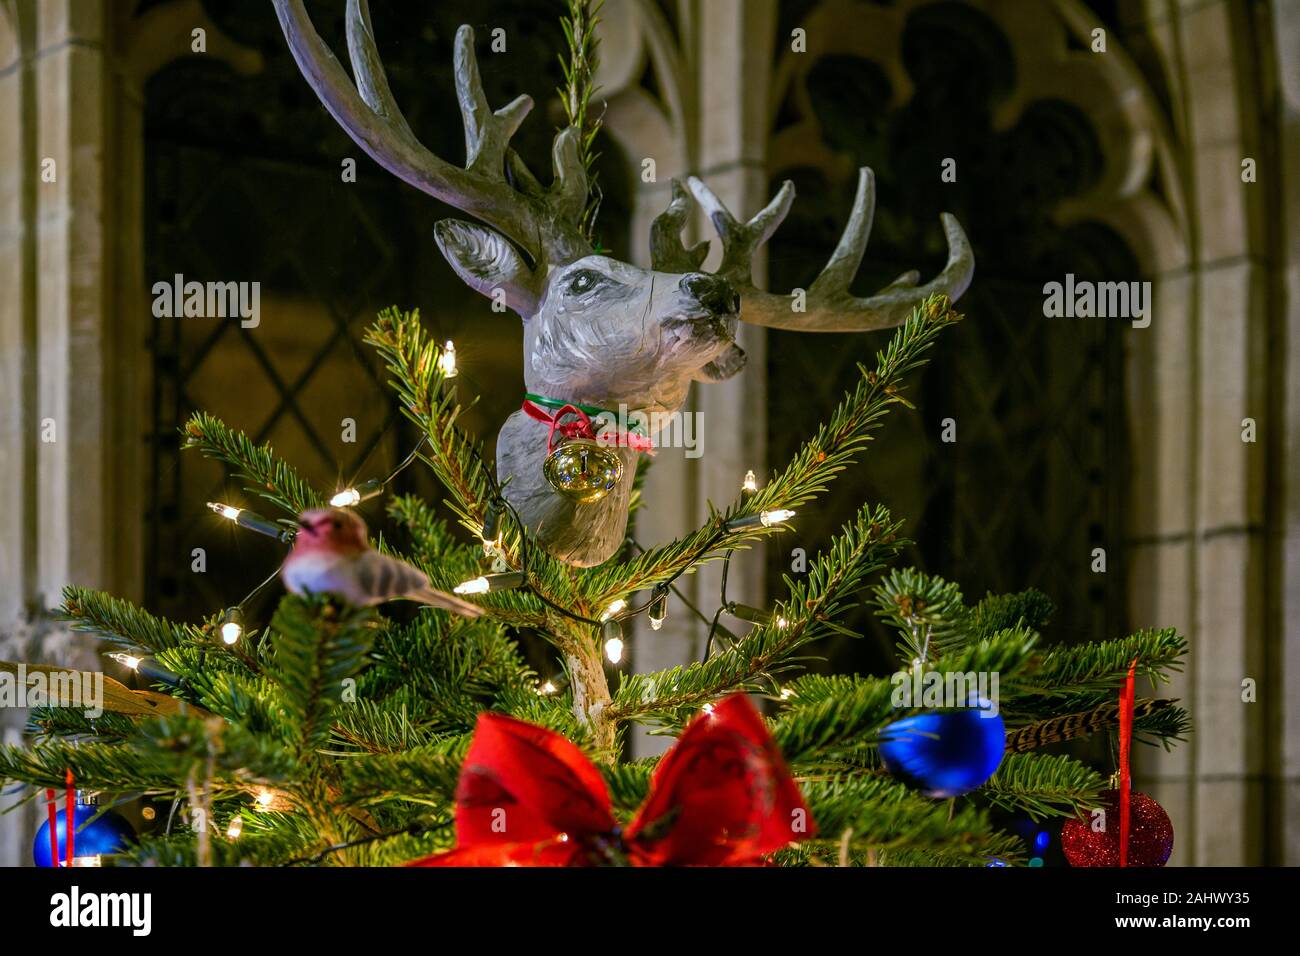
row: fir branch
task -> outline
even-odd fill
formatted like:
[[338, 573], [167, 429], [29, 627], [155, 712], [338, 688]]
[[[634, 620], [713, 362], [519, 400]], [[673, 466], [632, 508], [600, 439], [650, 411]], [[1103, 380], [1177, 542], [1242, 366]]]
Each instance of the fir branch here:
[[565, 693], [541, 694], [534, 685], [528, 687], [512, 687], [502, 690], [497, 697], [495, 709], [514, 717], [552, 730], [562, 735], [580, 747], [591, 749], [593, 745], [588, 725], [579, 721], [573, 709], [572, 695]]
[[946, 651], [962, 644], [968, 636], [964, 628], [967, 613], [959, 587], [939, 577], [910, 568], [892, 570], [875, 588], [876, 615], [900, 633], [899, 650], [905, 661], [918, 660], [927, 662], [941, 658]]
[[975, 639], [986, 637], [1005, 629], [1022, 625], [1041, 632], [1049, 623], [1055, 611], [1053, 602], [1044, 594], [1036, 589], [1031, 588], [1018, 593], [999, 595], [989, 594], [970, 610], [964, 622], [966, 628]]
[[272, 680], [263, 675], [240, 672], [218, 667], [198, 667], [186, 670], [185, 691], [197, 698], [201, 705], [232, 723], [255, 733], [270, 733], [282, 739], [288, 735], [282, 724], [284, 715], [280, 705], [280, 691]]
[[332, 844], [311, 855], [285, 861], [284, 866], [315, 865], [329, 862], [332, 855], [347, 853], [349, 865], [362, 866], [390, 866], [422, 857], [430, 854], [427, 849], [415, 849], [424, 844], [413, 842], [427, 834], [450, 834], [454, 824], [454, 819], [449, 818], [435, 821], [424, 820], [413, 822], [398, 830], [372, 834], [354, 840]]
[[71, 629], [78, 632], [92, 633], [101, 639], [120, 646], [133, 647], [156, 652], [203, 640], [202, 633], [191, 625], [177, 624], [155, 616], [129, 602], [118, 599], [100, 591], [68, 585], [63, 592], [61, 619], [70, 623]]
[[431, 702], [422, 694], [404, 686], [382, 698], [359, 691], [356, 701], [337, 713], [329, 752], [335, 756], [350, 757], [362, 754], [401, 753], [437, 742], [448, 732], [436, 702]]
[[817, 556], [804, 580], [796, 582], [787, 576], [788, 598], [777, 604], [768, 623], [759, 625], [725, 650], [705, 661], [654, 673], [625, 675], [610, 707], [615, 719], [657, 719], [678, 724], [701, 704], [732, 691], [758, 689], [762, 678], [769, 679], [790, 663], [794, 652], [834, 628], [833, 620], [847, 610], [849, 597], [861, 590], [867, 577], [882, 567], [901, 545], [896, 533], [902, 524], [892, 519], [885, 507], [864, 505], [853, 522], [847, 523], [826, 552]]
[[984, 811], [967, 804], [953, 811], [947, 802], [934, 801], [909, 790], [901, 783], [888, 777], [853, 775], [837, 775], [804, 780], [799, 784], [818, 825], [818, 837], [826, 847], [837, 847], [846, 831], [853, 846], [880, 850], [941, 850], [950, 855], [974, 863], [985, 862], [1009, 849], [1006, 836], [995, 829]]
[[1046, 652], [1033, 671], [1031, 680], [1023, 691], [1041, 697], [1061, 696], [1091, 691], [1116, 690], [1125, 681], [1131, 662], [1137, 660], [1137, 675], [1150, 678], [1153, 683], [1168, 680], [1166, 672], [1182, 670], [1182, 657], [1187, 653], [1187, 642], [1174, 627], [1156, 630], [1142, 630], [1124, 638], [1081, 645], [1057, 646]]
[[472, 531], [481, 530], [484, 510], [494, 484], [484, 462], [478, 443], [470, 439], [456, 423], [463, 410], [457, 402], [454, 389], [444, 388], [446, 378], [441, 362], [442, 350], [429, 336], [420, 321], [418, 309], [408, 312], [391, 307], [380, 313], [378, 320], [367, 333], [365, 341], [377, 349], [394, 378], [390, 381], [402, 403], [403, 411], [427, 436], [431, 455], [420, 455], [454, 497], [448, 503]]
[[887, 867], [955, 867], [1023, 866], [1026, 861], [1024, 840], [1013, 834], [999, 833], [985, 842], [984, 853], [975, 854], [964, 852], [961, 846], [952, 851], [943, 846], [933, 846], [923, 850], [904, 848], [883, 850], [879, 855], [877, 865]]
[[382, 696], [399, 689], [404, 702], [411, 695], [419, 699], [418, 712], [422, 725], [444, 731], [471, 729], [478, 713], [491, 706], [495, 697], [512, 689], [533, 691], [534, 674], [524, 661], [517, 644], [489, 620], [469, 621], [438, 613], [422, 612], [406, 627], [385, 629], [378, 635], [374, 648], [375, 668], [367, 675], [366, 692]]
[[469, 745], [469, 735], [449, 738], [401, 753], [380, 754], [345, 760], [340, 763], [340, 785], [347, 804], [353, 806], [368, 806], [391, 801], [400, 801], [448, 811], [453, 806], [461, 764]]
[[289, 596], [282, 600], [272, 621], [271, 629], [274, 635], [275, 655], [267, 669], [269, 678], [282, 690], [279, 703], [289, 718], [288, 740], [302, 759], [322, 747], [330, 735], [332, 722], [347, 678], [353, 678], [361, 668], [372, 641], [375, 622], [374, 611], [347, 609], [339, 611], [326, 598], [318, 597], [307, 599]]
[[[242, 834], [238, 840], [225, 839], [224, 834], [235, 814], [226, 809], [215, 813], [210, 829], [217, 836], [210, 842], [213, 866], [232, 867], [243, 865], [274, 866], [321, 846], [321, 836], [305, 814], [275, 813], [244, 814]], [[195, 831], [185, 826], [171, 833], [142, 835], [124, 851], [104, 860], [109, 865], [123, 865], [177, 867], [193, 867], [198, 865]]]
[[1075, 816], [1083, 806], [1094, 804], [1098, 794], [1106, 785], [1104, 778], [1094, 770], [1068, 756], [1018, 753], [1008, 753], [992, 778], [979, 789], [979, 794], [991, 804], [1007, 811], [1026, 814], [1036, 821], [1052, 816]]
[[[410, 531], [414, 543], [408, 558], [428, 574], [433, 586], [450, 591], [457, 583], [482, 574], [479, 564], [483, 556], [481, 550], [455, 541], [444, 520], [437, 518], [430, 505], [415, 496], [398, 496], [390, 501], [389, 513]], [[536, 596], [527, 589], [513, 589], [480, 596], [477, 601], [495, 622], [509, 626], [545, 629], [547, 622], [545, 608]], [[511, 553], [518, 553], [518, 533], [516, 529], [509, 546]], [[502, 524], [511, 518], [503, 515]]]
[[880, 728], [898, 716], [892, 702], [894, 686], [890, 679], [870, 677], [841, 677], [833, 680], [834, 694], [818, 694], [818, 690], [827, 690], [833, 683], [818, 678], [802, 678], [791, 685], [791, 706], [778, 716], [772, 729], [774, 739], [790, 765], [810, 769], [846, 760], [861, 761], [867, 750], [874, 747]]
[[[213, 718], [171, 717], [142, 721], [135, 736], [118, 742], [48, 740], [31, 747], [0, 746], [0, 780], [8, 779], [44, 787], [63, 787], [67, 769], [71, 769], [80, 787], [91, 790], [175, 794], [184, 792], [184, 782], [194, 763], [207, 757], [210, 737], [217, 725]], [[220, 748], [216, 764], [221, 773], [214, 783], [214, 794], [237, 794], [247, 792], [256, 781], [283, 778], [293, 770], [293, 761], [276, 743], [255, 737], [232, 725], [220, 726]]]
[[599, 765], [608, 787], [612, 803], [614, 807], [627, 813], [634, 813], [645, 800], [649, 792], [651, 778], [659, 759], [655, 757], [631, 762], [609, 765]]
[[579, 131], [579, 148], [588, 188], [588, 199], [579, 224], [588, 240], [594, 239], [595, 220], [602, 200], [595, 165], [598, 155], [593, 150], [595, 138], [602, 124], [602, 117], [591, 117], [589, 110], [592, 97], [598, 88], [593, 81], [599, 65], [597, 29], [604, 0], [567, 0], [567, 15], [561, 18], [561, 25], [567, 41], [568, 55], [558, 57], [565, 83], [557, 92], [560, 96], [568, 125]]
[[[232, 467], [241, 479], [253, 483], [244, 489], [275, 505], [293, 517], [306, 510], [324, 506], [325, 500], [289, 465], [277, 456], [269, 443], [257, 445], [241, 431], [231, 429], [218, 419], [204, 412], [196, 412], [182, 429], [184, 449], [199, 449], [206, 456], [223, 462]], [[292, 522], [281, 520], [288, 529], [294, 527]]]
[[137, 729], [136, 719], [125, 715], [107, 712], [95, 717], [88, 717], [84, 710], [73, 707], [34, 707], [27, 723], [27, 733], [33, 735], [38, 743], [62, 737], [93, 736], [101, 741], [119, 742], [133, 736]]

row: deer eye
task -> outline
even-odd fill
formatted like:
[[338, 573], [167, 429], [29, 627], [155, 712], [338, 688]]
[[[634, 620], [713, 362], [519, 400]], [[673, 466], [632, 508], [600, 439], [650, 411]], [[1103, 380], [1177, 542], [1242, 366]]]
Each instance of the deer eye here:
[[590, 291], [605, 278], [601, 274], [592, 270], [584, 269], [576, 272], [568, 278], [567, 287], [567, 292], [576, 295], [580, 295]]

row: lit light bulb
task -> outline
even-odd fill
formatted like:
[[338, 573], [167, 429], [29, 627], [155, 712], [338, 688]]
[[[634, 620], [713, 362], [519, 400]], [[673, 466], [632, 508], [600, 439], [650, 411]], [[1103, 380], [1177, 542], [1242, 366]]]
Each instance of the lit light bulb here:
[[453, 341], [449, 340], [445, 343], [443, 351], [439, 359], [439, 365], [444, 377], [448, 379], [456, 377], [458, 372], [455, 347]]
[[601, 633], [604, 640], [603, 646], [605, 655], [610, 664], [619, 665], [623, 659], [625, 648], [623, 637], [623, 629], [620, 621], [614, 619], [608, 621], [603, 625]]
[[776, 625], [779, 629], [783, 629], [787, 627], [789, 622], [786, 618], [782, 617], [777, 617], [776, 621]]
[[269, 809], [275, 800], [275, 795], [271, 790], [263, 788], [259, 792], [255, 800], [261, 809]]
[[624, 642], [621, 638], [613, 637], [605, 641], [604, 648], [605, 656], [610, 663], [616, 665], [620, 664], [622, 660], [624, 651]]
[[236, 840], [241, 836], [243, 827], [242, 815], [237, 815], [231, 821], [226, 831], [226, 837], [230, 840]]
[[471, 579], [454, 586], [453, 591], [457, 594], [480, 594], [519, 587], [525, 582], [525, 575], [521, 572], [509, 571], [502, 573], [496, 573]]
[[347, 488], [334, 495], [330, 500], [330, 504], [335, 507], [344, 508], [350, 507], [381, 494], [385, 487], [384, 482], [379, 479], [369, 479], [359, 485]]
[[601, 617], [601, 621], [606, 621], [623, 611], [627, 606], [627, 601], [623, 598], [618, 598], [609, 605]]
[[142, 659], [139, 657], [125, 653], [118, 652], [114, 652], [107, 655], [112, 659], [134, 671], [138, 669]]
[[220, 630], [223, 642], [228, 645], [235, 645], [244, 634], [242, 611], [237, 607], [231, 607], [225, 612]]
[[780, 700], [788, 700], [794, 696], [794, 691], [790, 688], [782, 688], [780, 692]]
[[760, 525], [766, 528], [784, 522], [795, 515], [795, 511], [788, 509], [775, 509], [733, 518], [724, 523], [725, 530], [732, 532], [753, 528]]
[[152, 659], [122, 652], [112, 652], [107, 656], [140, 675], [146, 679], [166, 684], [170, 686], [178, 686], [182, 679], [178, 674], [167, 669]]
[[555, 693], [557, 689], [556, 685], [552, 681], [548, 680], [537, 688], [538, 695], [546, 696]]
[[222, 517], [235, 522], [243, 528], [284, 541], [290, 540], [295, 533], [253, 512], [222, 503], [212, 502], [207, 502], [207, 507]]
[[757, 491], [756, 477], [752, 469], [747, 471], [744, 477], [742, 485], [742, 491], [751, 494]]

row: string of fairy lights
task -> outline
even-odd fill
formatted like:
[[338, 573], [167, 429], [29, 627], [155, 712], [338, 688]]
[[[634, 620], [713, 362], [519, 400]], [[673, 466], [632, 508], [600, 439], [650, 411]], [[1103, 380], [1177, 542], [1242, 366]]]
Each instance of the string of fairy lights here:
[[[598, 629], [604, 657], [614, 668], [622, 665], [627, 650], [625, 624], [645, 612], [651, 630], [659, 631], [667, 620], [669, 595], [676, 596], [708, 629], [701, 660], [709, 659], [717, 634], [736, 639], [719, 621], [724, 613], [759, 627], [774, 622], [772, 613], [730, 600], [727, 594], [728, 573], [735, 547], [725, 548], [718, 609], [710, 619], [676, 585], [677, 579], [723, 542], [729, 534], [759, 527], [769, 528], [787, 522], [796, 512], [783, 508], [765, 510], [723, 521], [691, 558], [670, 577], [651, 586], [649, 598], [634, 607], [626, 597], [615, 598], [595, 620], [552, 602], [541, 590], [532, 586], [529, 539], [521, 518], [502, 494], [501, 488], [475, 446], [470, 446], [488, 478], [490, 493], [479, 535], [485, 554], [495, 559], [492, 571], [463, 581], [452, 589], [457, 595], [481, 595], [525, 588], [555, 613]], [[429, 438], [425, 434], [408, 454], [384, 478], [373, 478], [341, 489], [328, 500], [332, 507], [350, 508], [383, 494], [399, 475], [418, 459]], [[220, 502], [207, 502], [209, 510], [241, 527], [291, 546], [298, 529], [266, 518], [248, 509]], [[284, 561], [238, 602], [223, 610], [218, 630], [222, 643], [234, 650], [246, 634], [245, 606], [279, 576]], [[182, 685], [182, 677], [145, 655], [116, 651], [108, 656], [146, 679], [174, 687]], [[519, 568], [511, 568], [502, 549], [501, 518], [509, 512], [520, 531]], [[448, 339], [436, 360], [444, 382], [457, 378], [459, 371], [454, 343]], [[741, 494], [748, 499], [759, 491], [755, 473], [749, 469], [742, 480]], [[559, 690], [554, 679], [545, 679], [535, 689], [543, 696]], [[643, 554], [646, 550], [629, 535], [627, 544]], [[776, 626], [786, 627], [786, 619], [777, 616]]]

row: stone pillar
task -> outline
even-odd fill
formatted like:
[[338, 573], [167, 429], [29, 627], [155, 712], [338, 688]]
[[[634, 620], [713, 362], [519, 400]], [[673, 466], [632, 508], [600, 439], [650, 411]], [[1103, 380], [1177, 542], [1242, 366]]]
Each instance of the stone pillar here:
[[[698, 37], [699, 112], [697, 173], [738, 218], [748, 218], [769, 202], [766, 148], [771, 129], [770, 98], [776, 7], [774, 0], [712, 0], [701, 4]], [[726, 382], [697, 388], [697, 402], [704, 438], [703, 455], [698, 461], [697, 498], [694, 518], [697, 526], [707, 519], [706, 500], [721, 507], [738, 497], [746, 470], [753, 469], [761, 484], [768, 477], [766, 451], [767, 408], [766, 333], [761, 327], [741, 325], [739, 343], [749, 357], [744, 371]], [[728, 579], [728, 598], [763, 607], [766, 563], [778, 548], [755, 546], [734, 556]], [[701, 608], [716, 607], [722, 566], [715, 561], [696, 573]], [[716, 239], [706, 267], [713, 268], [722, 256]], [[760, 288], [766, 279], [761, 256], [754, 277]], [[701, 213], [699, 225], [711, 235], [711, 228]]]
[[[1138, 499], [1132, 585], [1134, 626], [1178, 626], [1191, 642], [1186, 671], [1164, 692], [1180, 698], [1195, 722], [1190, 741], [1169, 754], [1143, 752], [1139, 758], [1139, 784], [1164, 804], [1177, 824], [1174, 862], [1189, 865], [1254, 865], [1270, 860], [1263, 784], [1276, 738], [1272, 716], [1281, 684], [1268, 659], [1275, 638], [1268, 611], [1278, 569], [1265, 529], [1277, 520], [1267, 503], [1270, 472], [1276, 473], [1279, 401], [1271, 395], [1279, 376], [1269, 357], [1270, 317], [1276, 307], [1268, 223], [1280, 194], [1259, 73], [1256, 29], [1245, 5], [1210, 0], [1192, 5], [1147, 4], [1134, 24], [1152, 41], [1173, 95], [1172, 124], [1180, 144], [1181, 186], [1189, 198], [1185, 221], [1190, 261], [1156, 278], [1154, 319], [1150, 329], [1134, 333], [1129, 392], [1144, 403], [1131, 405]], [[1258, 182], [1242, 182], [1242, 160], [1257, 159]], [[1243, 441], [1243, 419], [1255, 420], [1256, 441]], [[1255, 683], [1258, 702], [1243, 701], [1243, 681]]]
[[[682, 6], [684, 21], [675, 32], [681, 43], [672, 57], [680, 72], [676, 77], [657, 76], [679, 125], [667, 130], [634, 99], [610, 104], [610, 131], [624, 142], [633, 164], [645, 156], [656, 157], [657, 182], [641, 185], [634, 224], [634, 249], [644, 251], [651, 220], [668, 205], [671, 178], [691, 172], [704, 178], [736, 215], [751, 215], [767, 203], [766, 145], [769, 127], [769, 98], [775, 0], [710, 0]], [[664, 543], [699, 528], [708, 517], [707, 500], [723, 506], [738, 495], [746, 469], [765, 475], [766, 399], [764, 335], [760, 328], [742, 327], [739, 345], [749, 354], [745, 371], [727, 382], [695, 386], [683, 413], [699, 412], [697, 435], [701, 457], [686, 458], [681, 449], [664, 449], [650, 469], [644, 488], [645, 507], [635, 533], [646, 547]], [[637, 625], [633, 665], [641, 673], [698, 660], [707, 627], [673, 596], [670, 615], [663, 629], [654, 633], [640, 620]], [[763, 604], [764, 548], [758, 547], [738, 554], [729, 577], [729, 598], [753, 604]], [[718, 603], [720, 564], [714, 563], [678, 580], [677, 587], [702, 611], [710, 615]], [[661, 752], [669, 739], [635, 733], [632, 746], [638, 757]], [[651, 34], [661, 13], [642, 3], [643, 29]], [[694, 239], [713, 237], [711, 226], [701, 215], [694, 225]], [[721, 254], [716, 247], [705, 266], [712, 269]], [[654, 53], [662, 63], [667, 57], [660, 44]], [[760, 262], [755, 279], [763, 281]], [[647, 135], [633, 136], [634, 127]], [[646, 40], [653, 47], [660, 37]]]
[[70, 582], [91, 586], [106, 585], [108, 563], [104, 547], [116, 523], [112, 504], [103, 497], [111, 454], [105, 396], [113, 343], [106, 312], [109, 293], [105, 286], [105, 130], [104, 7], [70, 0], [49, 0], [36, 5], [37, 48], [34, 66], [37, 156], [56, 165], [54, 182], [40, 182], [36, 191], [36, 308], [38, 361], [36, 514], [38, 523], [36, 583], [37, 598], [45, 607], [57, 606], [61, 589]]
[[1296, 679], [1300, 674], [1300, 0], [1273, 0], [1272, 9], [1279, 92], [1278, 167], [1263, 174], [1279, 178], [1278, 188], [1272, 193], [1280, 200], [1274, 214], [1279, 218], [1282, 307], [1279, 314], [1285, 345], [1278, 360], [1287, 373], [1285, 391], [1270, 405], [1270, 413], [1282, 416], [1278, 434], [1282, 464], [1276, 473], [1281, 479], [1274, 490], [1278, 506], [1272, 529], [1277, 537], [1276, 554], [1280, 555], [1278, 649], [1268, 660], [1276, 699], [1269, 711], [1280, 729], [1281, 741], [1269, 766], [1271, 817], [1277, 821], [1276, 847], [1269, 862], [1289, 866], [1300, 866], [1300, 693]]
[[[112, 424], [115, 408], [109, 377], [117, 372], [120, 339], [109, 319], [111, 296], [118, 283], [107, 238], [111, 185], [105, 139], [109, 75], [104, 55], [105, 6], [73, 0], [17, 0], [6, 5], [8, 35], [0, 75], [0, 122], [6, 154], [0, 158], [0, 258], [5, 275], [0, 303], [4, 459], [0, 463], [1, 505], [13, 518], [0, 532], [0, 568], [5, 582], [0, 607], [0, 634], [18, 635], [4, 652], [49, 663], [95, 668], [98, 658], [90, 642], [60, 648], [26, 637], [51, 631], [47, 626], [26, 627], [22, 619], [58, 605], [64, 585], [114, 586], [112, 553], [132, 536], [118, 531], [137, 512], [116, 513], [111, 481], [116, 453]], [[0, 820], [0, 864], [29, 863], [35, 811]], [[27, 713], [20, 710], [3, 715], [6, 739], [13, 743]]]
[[[1185, 10], [1180, 27], [1183, 49], [1193, 54], [1187, 59], [1186, 98], [1191, 113], [1187, 135], [1192, 150], [1193, 192], [1199, 225], [1195, 246], [1198, 263], [1196, 418], [1199, 422], [1196, 449], [1196, 640], [1193, 679], [1197, 726], [1193, 742], [1197, 772], [1195, 864], [1252, 865], [1264, 862], [1264, 806], [1262, 784], [1267, 733], [1266, 703], [1243, 703], [1242, 683], [1249, 678], [1263, 689], [1271, 683], [1265, 671], [1265, 476], [1271, 431], [1268, 402], [1268, 293], [1262, 224], [1267, 188], [1242, 182], [1242, 159], [1260, 155], [1260, 104], [1251, 66], [1256, 56], [1240, 5], [1218, 2]], [[1260, 433], [1252, 444], [1242, 440], [1245, 418], [1254, 418]]]
[[[695, 79], [689, 54], [678, 46], [678, 38], [655, 4], [626, 0], [609, 0], [602, 18], [602, 72], [597, 78], [608, 99], [604, 128], [623, 147], [636, 187], [630, 227], [631, 262], [649, 268], [652, 221], [669, 206], [672, 179], [683, 179], [691, 169], [691, 134], [687, 124], [694, 116]], [[692, 466], [679, 449], [664, 449], [653, 460], [642, 487], [643, 507], [633, 518], [629, 529], [641, 546], [651, 548], [688, 533], [694, 526]], [[640, 673], [673, 667], [691, 659], [700, 625], [673, 595], [667, 620], [660, 631], [651, 630], [644, 616], [638, 616], [633, 623], [631, 659], [623, 665]], [[629, 735], [632, 752], [638, 757], [661, 753], [667, 741], [634, 728]], [[638, 84], [647, 60], [663, 98], [654, 98]], [[680, 579], [677, 587], [693, 601], [693, 579]], [[695, 241], [688, 227], [682, 239], [688, 244]], [[647, 172], [646, 161], [653, 160], [653, 175]], [[690, 410], [693, 393], [683, 411]]]
[[[31, 55], [35, 33], [33, 19], [9, 0], [0, 0], [0, 512], [8, 517], [0, 531], [0, 659], [20, 656], [18, 633], [34, 593], [36, 524], [33, 496], [35, 487], [34, 418], [35, 397], [34, 244], [30, 228], [39, 168], [35, 147]], [[27, 858], [32, 825], [30, 813], [17, 812], [0, 819], [0, 865], [18, 865]], [[19, 744], [25, 711], [0, 710], [0, 743]]]
[[34, 421], [36, 358], [34, 238], [31, 228], [39, 170], [34, 131], [34, 88], [30, 60], [35, 22], [10, 3], [0, 3], [0, 513], [10, 516], [0, 534], [0, 646], [34, 595], [35, 551], [35, 507], [29, 496], [35, 488]]
[[[151, 418], [147, 406], [149, 313], [143, 255], [143, 84], [163, 64], [190, 53], [191, 30], [202, 26], [210, 36], [208, 50], [240, 71], [260, 69], [260, 56], [219, 34], [197, 0], [158, 5], [137, 18], [131, 6], [72, 0], [0, 0], [0, 513], [16, 516], [0, 525], [0, 655], [94, 669], [100, 660], [91, 640], [28, 642], [20, 649], [4, 646], [21, 615], [58, 606], [66, 584], [102, 588], [130, 600], [141, 594], [145, 442]], [[29, 862], [34, 814], [0, 817], [0, 866]], [[23, 726], [25, 711], [0, 712], [0, 728], [9, 740]]]

